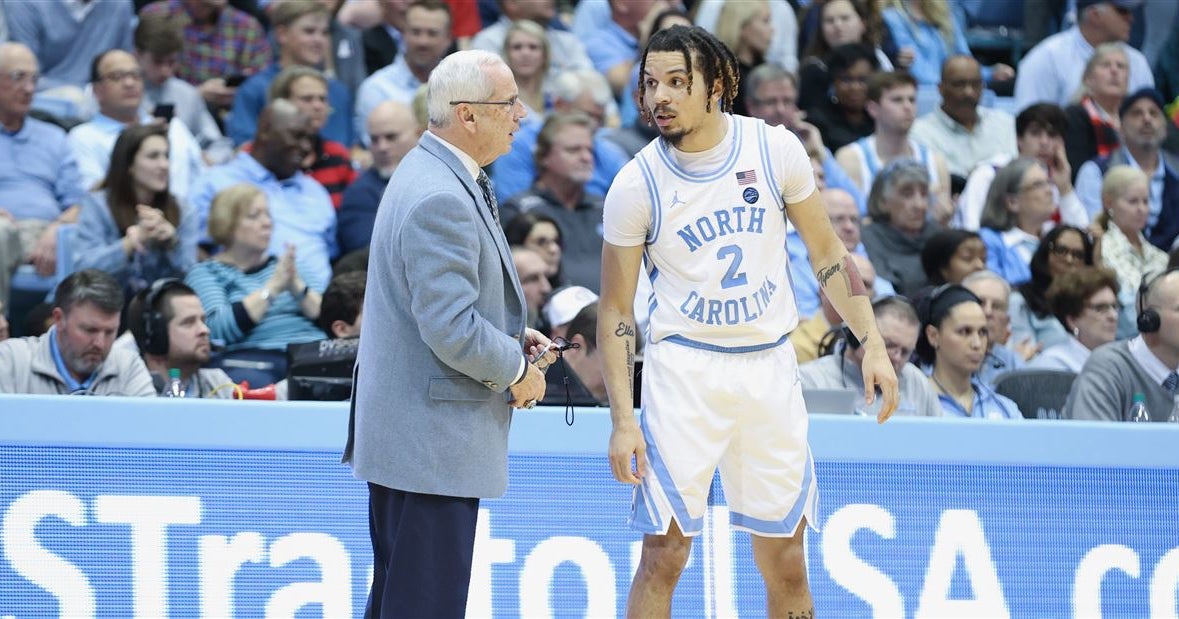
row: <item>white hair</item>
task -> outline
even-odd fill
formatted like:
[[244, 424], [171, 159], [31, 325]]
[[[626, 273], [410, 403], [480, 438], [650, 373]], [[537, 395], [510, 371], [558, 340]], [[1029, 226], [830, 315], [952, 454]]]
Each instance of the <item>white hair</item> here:
[[1011, 287], [1009, 282], [1001, 276], [995, 272], [990, 270], [984, 269], [970, 274], [963, 278], [961, 284], [965, 287], [969, 288], [969, 284], [979, 281], [993, 280], [1001, 283], [1008, 297], [1011, 293]]
[[449, 126], [452, 116], [452, 108], [451, 101], [462, 100], [484, 100], [491, 96], [494, 90], [494, 85], [486, 70], [492, 66], [506, 65], [500, 56], [491, 52], [480, 50], [467, 50], [453, 53], [445, 57], [431, 72], [427, 84], [427, 104], [429, 125], [441, 128]]
[[591, 95], [596, 104], [606, 106], [613, 101], [613, 93], [605, 77], [596, 71], [591, 69], [565, 71], [559, 74], [553, 81], [551, 91], [555, 99], [567, 102], [573, 102], [587, 92]]

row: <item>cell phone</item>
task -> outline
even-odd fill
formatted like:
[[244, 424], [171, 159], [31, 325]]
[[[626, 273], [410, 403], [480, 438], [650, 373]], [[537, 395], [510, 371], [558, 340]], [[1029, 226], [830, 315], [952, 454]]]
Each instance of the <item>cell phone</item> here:
[[225, 78], [225, 82], [226, 86], [231, 88], [235, 88], [241, 85], [247, 78], [247, 76], [240, 74], [234, 74], [236, 75], [231, 75]]
[[174, 115], [174, 105], [167, 103], [160, 103], [155, 106], [152, 113], [152, 117], [162, 119], [166, 122], [170, 121]]
[[[559, 358], [563, 352], [571, 349], [580, 348], [580, 344], [575, 343], [558, 336], [552, 339], [551, 343], [545, 352], [552, 351], [557, 353]], [[532, 360], [532, 364], [544, 374], [551, 365], [545, 358], [545, 354], [542, 353]]]

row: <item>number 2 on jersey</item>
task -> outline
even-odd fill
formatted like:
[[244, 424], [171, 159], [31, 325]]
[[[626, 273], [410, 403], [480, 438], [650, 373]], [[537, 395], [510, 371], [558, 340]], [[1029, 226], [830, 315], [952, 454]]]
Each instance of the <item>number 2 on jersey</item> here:
[[730, 257], [733, 258], [725, 274], [721, 279], [721, 288], [726, 289], [747, 284], [747, 275], [743, 272], [738, 272], [743, 258], [743, 252], [740, 246], [732, 244], [719, 248], [717, 254], [717, 260], [723, 260]]

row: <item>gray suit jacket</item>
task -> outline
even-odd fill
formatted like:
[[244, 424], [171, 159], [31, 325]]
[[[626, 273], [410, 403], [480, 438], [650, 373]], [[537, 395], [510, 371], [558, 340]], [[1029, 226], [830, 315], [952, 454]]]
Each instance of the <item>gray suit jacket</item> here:
[[393, 489], [446, 496], [487, 498], [502, 495], [507, 484], [507, 447], [511, 412], [506, 391], [519, 372], [526, 315], [523, 295], [503, 233], [490, 214], [480, 190], [458, 158], [428, 131], [396, 169], [384, 194], [374, 225], [364, 307], [365, 327], [361, 332], [348, 440], [342, 461], [351, 463], [356, 477]]

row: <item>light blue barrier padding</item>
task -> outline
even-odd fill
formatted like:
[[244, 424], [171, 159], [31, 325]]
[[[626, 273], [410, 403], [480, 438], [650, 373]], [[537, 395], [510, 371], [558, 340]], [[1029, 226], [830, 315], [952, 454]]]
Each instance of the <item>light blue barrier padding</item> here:
[[[341, 451], [346, 438], [348, 407], [346, 403], [185, 400], [181, 402], [159, 399], [25, 396], [0, 396], [0, 444], [51, 444], [55, 445], [233, 449], [270, 449], [294, 451]], [[1056, 466], [1179, 467], [1179, 425], [1151, 424], [1146, 425], [1068, 421], [980, 421], [954, 418], [938, 419], [895, 417], [882, 426], [865, 417], [812, 415], [810, 441], [817, 460], [999, 464], [1034, 464]], [[509, 449], [514, 453], [605, 454], [611, 426], [607, 409], [576, 407], [574, 426], [566, 426], [563, 408], [543, 408], [515, 412]]]
[[[79, 397], [0, 396], [0, 617], [358, 617], [364, 610], [372, 562], [365, 485], [338, 461], [348, 422], [346, 403], [211, 402]], [[822, 531], [808, 533], [807, 558], [817, 614], [828, 617], [1175, 617], [1179, 584], [1179, 428], [1164, 424], [1106, 424], [1054, 421], [999, 422], [898, 418], [880, 426], [867, 417], [814, 417], [810, 420]], [[477, 617], [608, 617], [622, 614], [641, 536], [627, 527], [633, 487], [613, 481], [605, 455], [610, 428], [607, 411], [578, 408], [574, 427], [565, 426], [562, 409], [521, 411], [513, 423], [508, 491], [503, 497], [481, 502], [469, 611]], [[715, 481], [702, 517], [704, 526], [676, 592], [672, 612], [675, 617], [765, 617], [764, 593], [747, 534], [732, 531], [726, 497]]]

